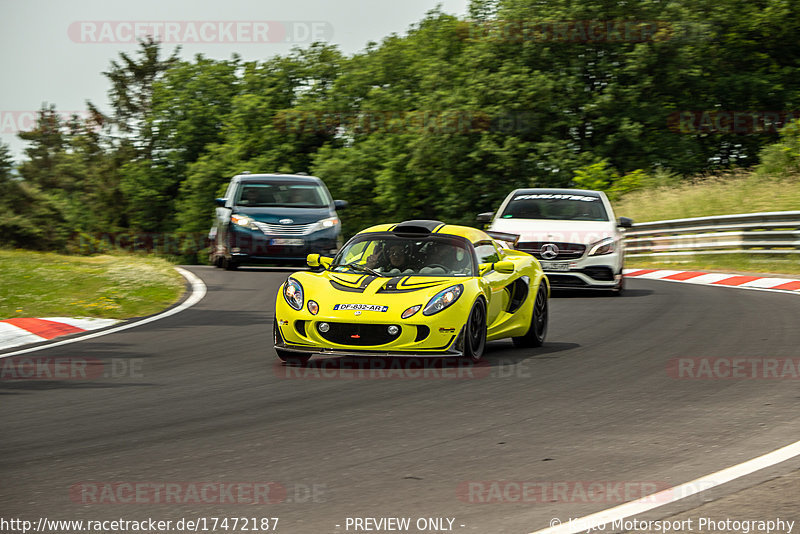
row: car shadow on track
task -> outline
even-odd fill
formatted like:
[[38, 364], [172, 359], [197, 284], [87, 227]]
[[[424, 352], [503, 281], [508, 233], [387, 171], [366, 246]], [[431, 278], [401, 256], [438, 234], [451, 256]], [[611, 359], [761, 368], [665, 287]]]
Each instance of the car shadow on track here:
[[610, 299], [627, 298], [644, 297], [653, 294], [654, 290], [644, 289], [625, 289], [622, 294], [618, 296], [612, 295], [609, 291], [599, 290], [586, 290], [564, 289], [552, 289], [551, 294], [551, 298], [605, 298]]
[[511, 368], [527, 360], [558, 358], [553, 354], [578, 348], [580, 344], [559, 342], [547, 343], [541, 347], [533, 349], [509, 349], [508, 342], [494, 342], [487, 344], [483, 359], [476, 363], [457, 357], [420, 358], [416, 357], [399, 357], [345, 356], [315, 357], [304, 364], [274, 360], [271, 365], [273, 374], [280, 378], [324, 378], [328, 379], [399, 378], [454, 378], [483, 377], [490, 373], [496, 375], [495, 369], [505, 368], [502, 377], [512, 373]]
[[580, 348], [581, 344], [565, 342], [545, 342], [543, 346], [535, 348], [517, 348], [505, 341], [500, 341], [487, 344], [483, 359], [491, 366], [504, 366], [516, 364], [528, 360], [532, 360], [555, 359], [560, 357], [557, 354], [562, 352]]

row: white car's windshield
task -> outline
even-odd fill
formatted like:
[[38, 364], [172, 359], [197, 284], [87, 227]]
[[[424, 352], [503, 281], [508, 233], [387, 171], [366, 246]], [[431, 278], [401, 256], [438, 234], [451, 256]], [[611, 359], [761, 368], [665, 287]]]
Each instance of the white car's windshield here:
[[501, 215], [502, 219], [536, 219], [590, 221], [608, 221], [608, 216], [601, 200], [598, 196], [575, 194], [527, 193], [520, 193], [510, 201]]
[[388, 233], [359, 235], [347, 244], [335, 258], [332, 270], [339, 272], [357, 272], [383, 276], [406, 276], [410, 275], [431, 276], [451, 276], [468, 277], [475, 276], [475, 255], [471, 246], [466, 240], [442, 235], [429, 235], [418, 237], [400, 236]]

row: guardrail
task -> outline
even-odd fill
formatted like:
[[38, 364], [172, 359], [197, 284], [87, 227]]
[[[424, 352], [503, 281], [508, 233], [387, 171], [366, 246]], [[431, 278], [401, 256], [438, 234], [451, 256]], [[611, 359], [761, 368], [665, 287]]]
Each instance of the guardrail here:
[[800, 211], [786, 211], [704, 217], [658, 221], [634, 224], [632, 228], [625, 233], [626, 255], [630, 257], [645, 256], [666, 256], [700, 254], [760, 253], [777, 254], [800, 254]]

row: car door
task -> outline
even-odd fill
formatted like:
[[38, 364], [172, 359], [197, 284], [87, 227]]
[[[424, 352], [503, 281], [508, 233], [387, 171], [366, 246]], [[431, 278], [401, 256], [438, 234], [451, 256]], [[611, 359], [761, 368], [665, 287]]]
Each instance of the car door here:
[[217, 251], [223, 251], [229, 255], [228, 244], [229, 240], [230, 224], [235, 191], [239, 181], [234, 178], [230, 183], [225, 194], [226, 203], [225, 207], [216, 207], [215, 212], [215, 223], [217, 228], [215, 245], [216, 244]]
[[[501, 312], [507, 308], [508, 292], [504, 290], [508, 282], [509, 275], [498, 272], [491, 268], [489, 271], [483, 274], [483, 278], [489, 285], [491, 289], [491, 297], [487, 307], [487, 326], [491, 327], [497, 319]], [[500, 252], [492, 241], [481, 241], [473, 244], [480, 264], [488, 263], [490, 264], [495, 263], [501, 260], [501, 256]]]

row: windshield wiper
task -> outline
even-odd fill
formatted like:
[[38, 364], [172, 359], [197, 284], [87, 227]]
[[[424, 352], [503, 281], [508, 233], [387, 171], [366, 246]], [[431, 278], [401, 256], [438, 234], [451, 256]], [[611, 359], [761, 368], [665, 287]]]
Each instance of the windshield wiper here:
[[338, 264], [332, 265], [332, 268], [336, 267], [340, 267], [351, 268], [349, 269], [365, 272], [377, 277], [382, 277], [381, 273], [378, 272], [373, 269], [366, 266], [358, 263], [354, 261], [348, 264]]

